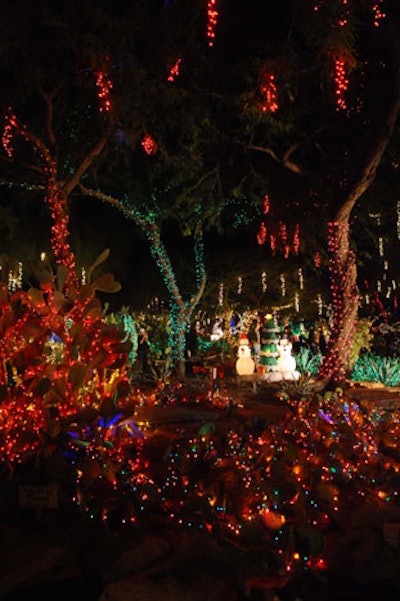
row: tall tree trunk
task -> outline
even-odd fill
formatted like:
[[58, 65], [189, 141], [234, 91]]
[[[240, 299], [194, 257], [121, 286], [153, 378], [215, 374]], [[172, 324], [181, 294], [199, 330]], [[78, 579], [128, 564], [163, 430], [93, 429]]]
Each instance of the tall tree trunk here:
[[329, 382], [338, 385], [345, 383], [350, 365], [350, 356], [353, 343], [354, 330], [358, 314], [358, 304], [359, 294], [357, 282], [357, 273], [356, 258], [350, 247], [350, 235], [349, 228], [351, 213], [357, 200], [362, 196], [375, 179], [376, 171], [389, 142], [399, 115], [400, 107], [399, 73], [396, 69], [396, 82], [391, 105], [388, 109], [386, 118], [382, 120], [382, 127], [376, 134], [375, 143], [366, 157], [365, 164], [359, 176], [348, 191], [336, 214], [334, 220], [329, 224], [328, 249], [330, 260], [330, 283], [333, 307], [333, 328], [326, 355], [320, 370], [321, 384], [325, 385]]
[[127, 203], [97, 190], [89, 189], [80, 184], [80, 189], [89, 196], [97, 198], [114, 206], [123, 213], [125, 217], [133, 220], [145, 235], [148, 241], [150, 250], [161, 275], [169, 295], [169, 306], [171, 330], [170, 335], [171, 352], [175, 375], [181, 380], [185, 375], [185, 366], [186, 332], [190, 324], [195, 309], [198, 305], [205, 289], [206, 281], [206, 275], [204, 257], [203, 230], [201, 220], [195, 227], [193, 233], [193, 245], [196, 280], [195, 289], [189, 300], [183, 300], [171, 260], [161, 238], [160, 226], [156, 224], [152, 215], [146, 215]]
[[342, 386], [347, 380], [356, 321], [358, 313], [359, 292], [357, 282], [357, 276], [356, 257], [350, 246], [349, 224], [347, 219], [339, 221], [334, 221], [328, 224], [329, 231], [328, 244], [330, 280], [332, 298], [333, 320], [331, 335], [328, 343], [326, 355], [323, 361], [319, 374], [322, 380], [329, 381], [336, 386]]

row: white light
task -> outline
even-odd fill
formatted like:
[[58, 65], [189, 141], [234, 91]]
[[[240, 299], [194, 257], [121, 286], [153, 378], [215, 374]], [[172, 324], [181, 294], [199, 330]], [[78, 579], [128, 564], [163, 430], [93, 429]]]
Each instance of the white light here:
[[267, 288], [267, 276], [266, 272], [263, 272], [261, 277], [262, 285], [262, 292], [266, 292]]
[[284, 274], [280, 274], [280, 284], [282, 297], [285, 297], [286, 295], [286, 283]]

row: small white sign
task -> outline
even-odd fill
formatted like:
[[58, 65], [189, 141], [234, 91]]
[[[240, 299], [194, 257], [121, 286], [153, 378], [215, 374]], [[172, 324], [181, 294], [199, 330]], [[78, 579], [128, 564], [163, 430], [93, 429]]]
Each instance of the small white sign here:
[[54, 485], [21, 485], [19, 488], [19, 506], [25, 508], [48, 509], [58, 509], [58, 487]]

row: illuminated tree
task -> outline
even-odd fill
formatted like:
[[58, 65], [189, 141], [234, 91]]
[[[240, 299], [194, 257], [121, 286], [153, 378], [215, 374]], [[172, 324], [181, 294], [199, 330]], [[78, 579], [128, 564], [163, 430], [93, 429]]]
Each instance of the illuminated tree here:
[[[250, 219], [256, 200], [265, 225], [258, 229], [258, 238], [283, 249], [283, 254], [304, 252], [306, 241], [317, 242], [324, 223], [326, 249], [311, 249], [330, 256], [331, 289], [335, 316], [329, 351], [321, 373], [326, 381], [344, 379], [358, 302], [356, 260], [351, 239], [351, 217], [355, 204], [372, 184], [396, 123], [398, 110], [397, 80], [398, 10], [396, 3], [334, 0], [306, 3], [295, 0], [285, 0], [274, 7], [251, 0], [244, 12], [242, 2], [164, 2], [142, 0], [129, 8], [104, 5], [93, 13], [91, 3], [81, 2], [79, 16], [60, 9], [55, 20], [45, 18], [46, 36], [38, 30], [35, 48], [43, 77], [27, 78], [29, 90], [36, 84], [36, 96], [31, 94], [21, 115], [11, 103], [23, 123], [33, 114], [35, 123], [58, 123], [47, 132], [49, 157], [57, 161], [58, 201], [83, 203], [87, 194], [115, 207], [142, 230], [168, 290], [174, 336], [174, 356], [179, 364], [183, 360], [182, 333], [205, 287], [205, 271], [202, 254], [202, 237], [206, 227], [217, 227], [237, 209]], [[193, 237], [195, 267], [178, 282], [172, 254], [167, 252], [163, 234], [172, 226], [177, 233]], [[37, 90], [41, 90], [47, 112], [31, 110], [39, 106]], [[20, 59], [29, 74], [32, 63]], [[266, 213], [263, 205], [267, 196], [271, 210]], [[10, 151], [6, 133], [3, 145]]]
[[[210, 148], [216, 146], [217, 132], [208, 112], [208, 91], [190, 95], [187, 84], [179, 88], [181, 61], [167, 38], [174, 34], [161, 26], [167, 9], [161, 5], [140, 2], [128, 12], [116, 10], [110, 20], [109, 7], [92, 14], [90, 3], [81, 5], [80, 17], [93, 21], [85, 33], [74, 28], [74, 15], [61, 11], [55, 23], [48, 14], [41, 14], [42, 21], [32, 37], [39, 36], [41, 28], [46, 30], [47, 38], [36, 40], [32, 50], [23, 38], [20, 47], [35, 65], [35, 78], [24, 99], [19, 98], [14, 85], [8, 90], [10, 98], [19, 100], [28, 119], [30, 108], [34, 104], [40, 107], [40, 119], [36, 117], [31, 127], [40, 133], [31, 134], [26, 126], [20, 124], [12, 108], [7, 113], [3, 138], [3, 147], [10, 161], [16, 165], [22, 154], [13, 155], [14, 135], [25, 141], [32, 164], [36, 189], [43, 188], [54, 219], [52, 233], [53, 251], [56, 263], [66, 266], [71, 280], [67, 285], [76, 287], [75, 258], [68, 241], [68, 222], [72, 196], [84, 202], [82, 193], [99, 199], [117, 208], [144, 232], [168, 293], [170, 309], [172, 355], [180, 375], [184, 364], [185, 334], [193, 312], [203, 293], [206, 281], [203, 245], [203, 227], [218, 216], [222, 200], [217, 159], [221, 157], [221, 145], [209, 161]], [[177, 232], [193, 239], [194, 266], [192, 286], [187, 275], [180, 286], [163, 238], [165, 225], [177, 224]], [[159, 35], [158, 55], [154, 56], [148, 40], [146, 24]], [[54, 65], [46, 62], [58, 43], [61, 47], [60, 56], [56, 55]], [[60, 27], [71, 33], [71, 38], [55, 39]], [[199, 27], [199, 36], [207, 48], [206, 32]], [[198, 69], [204, 71], [208, 59], [204, 56]], [[159, 111], [160, 101], [168, 114], [168, 119]], [[205, 15], [200, 3], [196, 10], [200, 17]], [[186, 10], [181, 17], [181, 26], [190, 13]], [[94, 31], [102, 24], [103, 30], [97, 38]], [[57, 60], [63, 63], [58, 73], [55, 67]], [[26, 188], [35, 189], [31, 182]], [[170, 26], [175, 21], [171, 14]], [[112, 52], [105, 51], [111, 44]]]
[[[260, 105], [256, 94], [248, 89], [245, 119], [249, 128], [248, 140], [242, 139], [246, 149], [254, 154], [253, 166], [259, 177], [264, 177], [265, 187], [278, 218], [290, 216], [293, 223], [296, 219], [301, 222], [300, 231], [303, 245], [314, 240], [313, 228], [318, 232], [325, 221], [327, 245], [324, 250], [328, 255], [333, 312], [333, 327], [327, 354], [320, 371], [321, 383], [346, 381], [359, 301], [355, 247], [351, 237], [352, 217], [356, 205], [373, 184], [391, 141], [395, 139], [400, 104], [399, 81], [399, 10], [396, 2], [355, 2], [339, 1], [313, 2], [286, 2], [287, 21], [280, 19], [279, 23], [288, 33], [281, 32], [283, 42], [274, 48], [267, 42], [260, 46], [259, 62], [265, 65], [264, 72], [275, 73], [276, 101], [272, 110]], [[266, 217], [265, 227], [274, 223]], [[258, 82], [254, 76], [253, 91]]]

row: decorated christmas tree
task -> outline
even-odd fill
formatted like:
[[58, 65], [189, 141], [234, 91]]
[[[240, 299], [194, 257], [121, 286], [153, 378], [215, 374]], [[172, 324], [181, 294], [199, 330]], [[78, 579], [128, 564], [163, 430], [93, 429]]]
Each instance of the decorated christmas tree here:
[[278, 335], [279, 329], [275, 316], [271, 314], [266, 314], [262, 325], [260, 334], [261, 342], [261, 347], [259, 364], [263, 366], [265, 372], [273, 372], [278, 371], [277, 359], [279, 356], [278, 346], [279, 339]]

